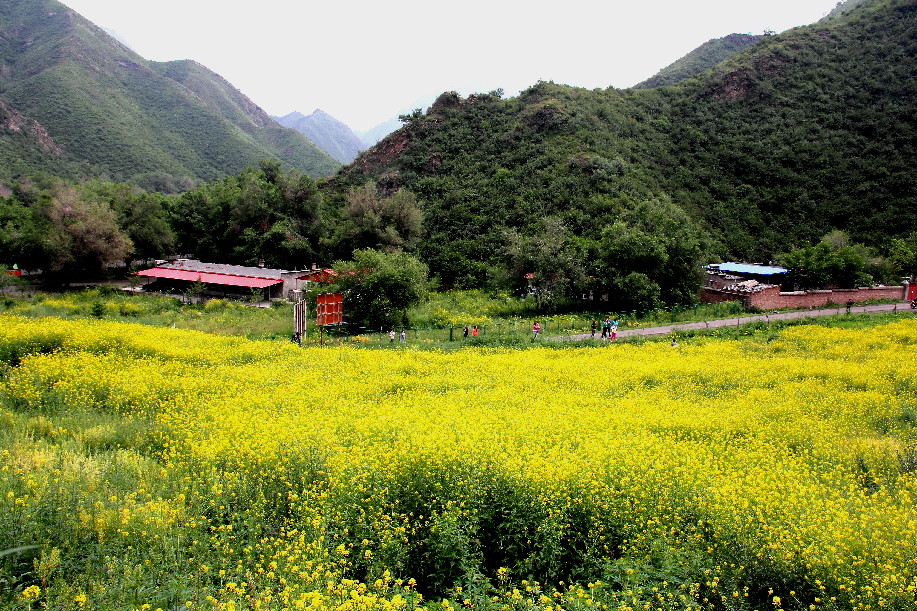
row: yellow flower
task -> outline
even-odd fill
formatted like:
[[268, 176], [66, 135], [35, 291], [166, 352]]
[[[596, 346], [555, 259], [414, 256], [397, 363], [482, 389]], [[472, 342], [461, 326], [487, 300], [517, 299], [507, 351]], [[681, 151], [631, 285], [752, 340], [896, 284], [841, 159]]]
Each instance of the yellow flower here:
[[36, 585], [30, 585], [22, 591], [21, 595], [24, 599], [28, 601], [32, 601], [37, 600], [41, 593], [40, 587]]

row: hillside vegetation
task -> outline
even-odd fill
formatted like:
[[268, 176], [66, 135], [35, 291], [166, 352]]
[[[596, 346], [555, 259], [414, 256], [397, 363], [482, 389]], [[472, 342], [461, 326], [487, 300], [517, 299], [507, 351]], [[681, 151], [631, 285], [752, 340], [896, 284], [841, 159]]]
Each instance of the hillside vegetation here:
[[448, 285], [479, 285], [512, 265], [511, 245], [541, 242], [554, 270], [537, 270], [534, 262], [518, 261], [520, 269], [557, 277], [598, 279], [591, 288], [600, 293], [630, 288], [672, 298], [682, 292], [667, 281], [708, 256], [769, 262], [779, 253], [814, 242], [834, 228], [882, 252], [891, 238], [906, 237], [917, 225], [917, 168], [915, 151], [917, 88], [912, 59], [917, 53], [917, 10], [913, 0], [873, 0], [817, 24], [762, 38], [755, 46], [680, 84], [648, 90], [586, 90], [542, 81], [509, 100], [498, 91], [461, 98], [453, 93], [443, 94], [428, 112], [404, 116], [405, 126], [365, 153], [330, 181], [328, 192], [344, 211], [347, 190], [373, 182], [383, 195], [403, 188], [417, 195], [424, 216], [424, 237], [417, 252]]
[[659, 71], [656, 75], [634, 86], [637, 90], [675, 84], [702, 72], [723, 61], [735, 54], [753, 45], [761, 38], [757, 35], [745, 34], [731, 34], [724, 37], [710, 40], [673, 63]]
[[0, 143], [12, 162], [0, 168], [0, 179], [14, 177], [21, 172], [50, 171], [62, 177], [101, 177], [118, 180], [134, 179], [143, 187], [158, 188], [170, 180], [207, 180], [239, 172], [264, 157], [275, 158], [314, 177], [331, 174], [339, 165], [294, 130], [284, 129], [221, 77], [191, 61], [159, 63], [146, 61], [70, 9], [54, 0], [0, 3], [0, 95], [7, 106], [41, 127], [54, 147], [41, 146], [41, 140], [23, 138], [25, 132], [7, 127], [0, 129]]

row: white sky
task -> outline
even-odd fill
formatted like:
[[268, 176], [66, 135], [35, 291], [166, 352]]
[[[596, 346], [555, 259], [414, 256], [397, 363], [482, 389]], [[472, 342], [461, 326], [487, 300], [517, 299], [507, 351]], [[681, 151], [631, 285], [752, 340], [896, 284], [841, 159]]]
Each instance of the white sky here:
[[281, 116], [296, 110], [308, 115], [318, 107], [360, 132], [420, 105], [419, 101], [452, 89], [464, 95], [503, 88], [508, 97], [541, 80], [589, 88], [628, 87], [644, 80], [709, 39], [733, 33], [762, 33], [766, 28], [778, 32], [818, 20], [835, 6], [838, 0], [575, 0], [546, 4], [531, 0], [464, 0], [460, 1], [378, 0], [265, 0], [238, 3], [221, 0], [63, 0], [65, 4], [101, 27], [116, 31], [137, 53], [149, 60], [193, 59], [221, 75], [270, 114]]

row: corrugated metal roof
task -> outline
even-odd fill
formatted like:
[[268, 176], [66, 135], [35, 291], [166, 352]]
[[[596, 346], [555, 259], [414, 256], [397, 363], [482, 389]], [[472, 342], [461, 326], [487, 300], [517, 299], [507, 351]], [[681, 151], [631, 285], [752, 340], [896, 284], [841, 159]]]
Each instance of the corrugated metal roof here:
[[283, 279], [281, 275], [288, 272], [285, 270], [260, 267], [232, 265], [215, 263], [210, 263], [189, 259], [179, 259], [173, 262], [159, 264], [156, 268], [165, 269], [182, 270], [196, 272], [230, 275], [257, 278]]
[[790, 270], [781, 267], [729, 262], [726, 263], [712, 264], [706, 267], [716, 269], [718, 269], [723, 272], [751, 275], [773, 275], [786, 273]]
[[141, 276], [188, 281], [193, 282], [199, 280], [204, 283], [211, 284], [257, 288], [263, 288], [282, 283], [282, 280], [263, 278], [258, 278], [228, 274], [213, 273], [157, 267], [136, 272]]

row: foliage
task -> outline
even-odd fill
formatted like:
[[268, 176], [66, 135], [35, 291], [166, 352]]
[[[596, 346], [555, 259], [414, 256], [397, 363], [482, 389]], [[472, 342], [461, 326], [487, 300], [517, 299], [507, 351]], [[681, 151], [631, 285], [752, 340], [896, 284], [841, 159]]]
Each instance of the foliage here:
[[538, 311], [542, 311], [560, 299], [567, 296], [572, 287], [583, 286], [585, 281], [585, 255], [577, 246], [560, 220], [549, 216], [541, 221], [539, 228], [533, 236], [524, 236], [513, 230], [507, 230], [505, 243], [506, 255], [509, 260], [510, 277], [514, 280], [515, 288], [534, 295]]
[[166, 256], [174, 247], [174, 235], [169, 223], [168, 202], [165, 196], [143, 192], [133, 185], [94, 181], [76, 185], [66, 185], [51, 177], [16, 182], [9, 198], [0, 199], [0, 223], [4, 230], [0, 238], [0, 259], [15, 261], [22, 269], [47, 271], [59, 281], [69, 282], [80, 276], [98, 277], [103, 269], [109, 265], [135, 259], [143, 260]]
[[613, 310], [627, 310], [650, 309], [665, 304], [689, 304], [696, 300], [697, 287], [701, 280], [702, 257], [710, 251], [705, 237], [684, 212], [668, 201], [641, 201], [603, 231], [597, 248], [598, 278], [595, 285], [600, 292], [609, 294]]
[[343, 293], [345, 314], [351, 324], [372, 328], [403, 326], [407, 324], [407, 310], [427, 297], [428, 291], [427, 267], [412, 255], [399, 251], [382, 251], [363, 249], [354, 252], [352, 261], [337, 261], [333, 268], [336, 275], [334, 290]]
[[703, 44], [675, 62], [664, 68], [652, 77], [634, 86], [638, 90], [676, 84], [704, 71], [734, 55], [752, 46], [758, 42], [760, 36], [749, 34], [731, 34], [725, 37], [713, 39]]
[[893, 273], [899, 278], [909, 278], [913, 280], [917, 274], [917, 230], [910, 233], [906, 239], [898, 238], [892, 239], [890, 243], [888, 261]]
[[413, 250], [421, 235], [423, 223], [422, 214], [414, 194], [404, 189], [399, 189], [388, 197], [383, 197], [374, 183], [370, 182], [361, 187], [351, 188], [346, 195], [347, 206], [343, 213], [343, 221], [337, 228], [337, 236], [338, 248], [348, 251], [360, 248]]
[[320, 239], [324, 234], [322, 215], [322, 199], [313, 180], [295, 171], [285, 173], [276, 161], [262, 159], [258, 168], [250, 167], [241, 174], [205, 184], [189, 191], [172, 201], [171, 222], [176, 233], [178, 246], [184, 252], [193, 253], [205, 260], [234, 264], [256, 265], [262, 258], [268, 267], [288, 269], [304, 269], [316, 260]]
[[157, 193], [150, 193], [128, 184], [107, 183], [99, 181], [95, 181], [83, 185], [83, 190], [91, 193], [96, 197], [108, 202], [118, 216], [118, 225], [126, 234], [133, 246], [130, 254], [132, 258], [143, 260], [155, 259], [174, 251], [175, 236], [168, 219], [168, 199]]
[[[904, 239], [917, 222], [915, 143], [917, 107], [910, 57], [917, 55], [909, 0], [873, 0], [851, 8], [846, 16], [760, 38], [756, 45], [679, 84], [647, 90], [585, 90], [541, 81], [510, 100], [489, 93], [469, 96], [444, 93], [426, 114], [414, 113], [391, 139], [392, 147], [364, 152], [361, 163], [344, 169], [326, 187], [331, 205], [344, 209], [343, 194], [372, 180], [383, 193], [403, 187], [416, 195], [424, 214], [424, 238], [417, 251], [446, 289], [518, 284], [512, 262], [506, 260], [506, 235], [531, 241], [541, 233], [544, 219], [556, 218], [579, 243], [588, 276], [603, 279], [604, 287], [571, 286], [571, 293], [605, 290], [635, 305], [659, 300], [667, 304], [690, 302], [699, 286], [696, 275], [679, 276], [674, 269], [649, 271], [635, 267], [609, 267], [615, 259], [597, 249], [604, 239], [607, 248], [665, 245], [666, 254], [681, 241], [626, 217], [636, 209], [659, 201], [677, 225], [686, 219], [686, 253], [708, 259], [764, 261], [819, 240], [828, 230], [841, 229], [879, 254], [888, 253], [889, 239]], [[602, 233], [620, 220], [635, 240], [622, 246]], [[640, 287], [639, 297], [628, 294], [625, 287]]]
[[[845, 233], [838, 231], [827, 234], [818, 244], [797, 249], [779, 257], [780, 263], [790, 270], [787, 275], [787, 283], [798, 289], [821, 289], [830, 287], [851, 288], [870, 285], [876, 282], [898, 282], [891, 267], [879, 258], [873, 257], [865, 245], [851, 243]], [[907, 259], [902, 256], [898, 263], [900, 270], [907, 265]], [[903, 241], [897, 243], [902, 246]]]
[[652, 609], [911, 609], [917, 574], [913, 559], [915, 482], [910, 460], [915, 441], [914, 361], [899, 357], [917, 338], [914, 319], [856, 330], [801, 325], [738, 340], [686, 339], [674, 348], [665, 343], [557, 350], [470, 349], [451, 354], [411, 351], [313, 348], [103, 321], [37, 320], [4, 315], [1, 327], [0, 502], [0, 564], [4, 577], [0, 603], [5, 608], [248, 608], [553, 610]]
[[67, 283], [75, 276], [87, 273], [99, 273], [106, 265], [123, 260], [134, 248], [129, 238], [121, 232], [114, 212], [105, 200], [91, 198], [71, 187], [59, 190], [33, 208], [33, 217], [36, 223], [42, 256], [37, 262], [42, 269]]

